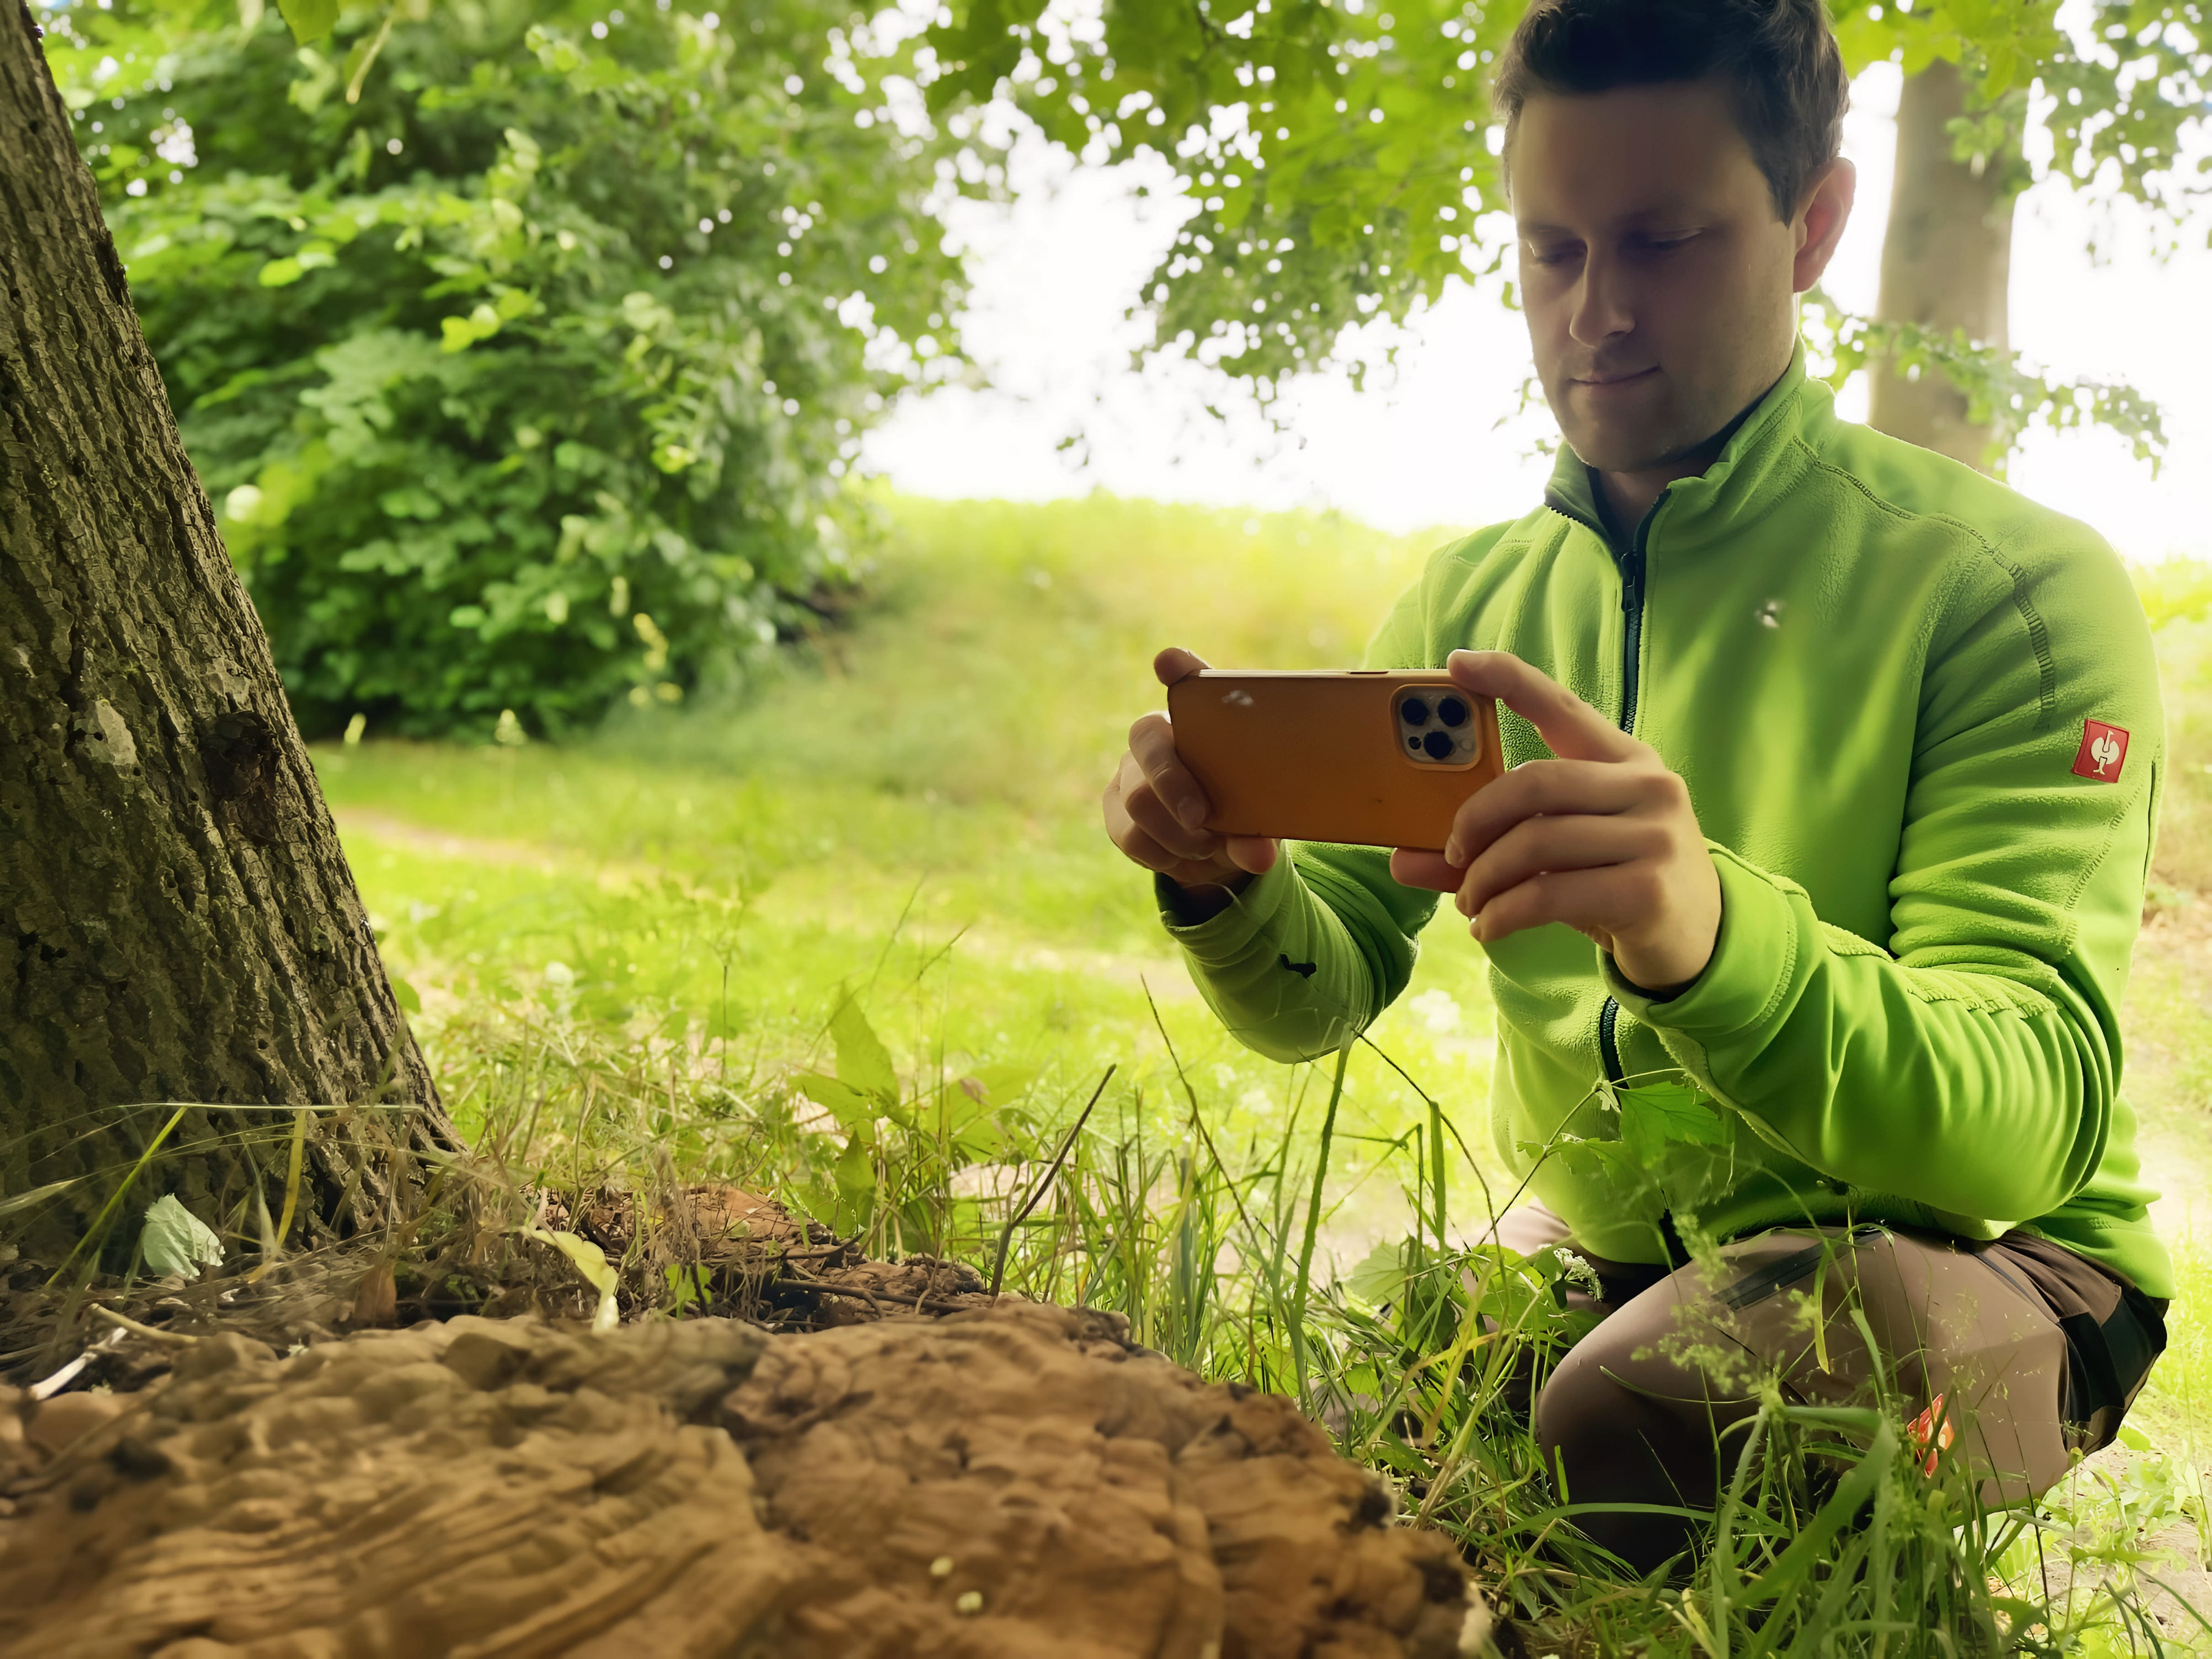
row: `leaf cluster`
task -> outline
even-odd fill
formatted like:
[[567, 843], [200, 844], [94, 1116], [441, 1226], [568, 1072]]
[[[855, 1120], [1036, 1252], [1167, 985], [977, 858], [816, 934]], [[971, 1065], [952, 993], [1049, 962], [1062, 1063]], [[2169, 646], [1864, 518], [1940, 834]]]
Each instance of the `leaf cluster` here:
[[845, 1138], [824, 1183], [803, 1194], [804, 1207], [841, 1233], [893, 1239], [904, 1249], [941, 1249], [952, 1226], [977, 1224], [978, 1205], [951, 1194], [951, 1177], [975, 1165], [1025, 1161], [1037, 1152], [1034, 1127], [1018, 1104], [1036, 1079], [1033, 1070], [1009, 1066], [981, 1066], [969, 1075], [920, 1079], [911, 1094], [904, 1091], [891, 1056], [855, 995], [842, 996], [827, 1027], [835, 1048], [835, 1075], [806, 1073], [793, 1079], [793, 1087], [828, 1113]]
[[[1527, 7], [1522, 0], [1109, 0], [1096, 15], [1036, 0], [965, 0], [931, 32], [930, 104], [939, 111], [994, 97], [1012, 99], [1054, 140], [1097, 162], [1153, 152], [1173, 166], [1192, 210], [1142, 301], [1158, 323], [1154, 349], [1188, 350], [1249, 380], [1264, 401], [1281, 376], [1339, 356], [1346, 329], [1373, 319], [1398, 323], [1437, 299], [1449, 281], [1498, 270], [1510, 246], [1510, 228], [1482, 216], [1508, 205], [1488, 86], [1497, 58]], [[2176, 216], [2188, 210], [2206, 164], [2184, 168], [2185, 138], [2207, 112], [2212, 44], [2203, 0], [2096, 0], [2077, 34], [2060, 27], [2057, 0], [1832, 0], [1832, 15], [1850, 71], [1892, 60], [1911, 75], [1939, 60], [1957, 64], [1967, 82], [1969, 113], [1954, 129], [1960, 159], [2005, 169], [2016, 187], [2033, 178], [2021, 146], [2032, 125], [2050, 135], [2052, 173], [2104, 196], [2129, 196]]]
[[865, 428], [900, 387], [960, 368], [948, 324], [963, 287], [934, 211], [964, 185], [913, 95], [904, 36], [825, 0], [717, 13], [643, 0], [634, 12], [505, 0], [343, 9], [319, 45], [300, 46], [275, 11], [123, 1], [61, 12], [46, 43], [191, 453], [311, 733], [364, 712], [380, 730], [489, 732], [504, 708], [542, 732], [592, 720], [615, 699], [667, 702], [814, 629], [854, 580], [868, 525], [842, 480]]
[[2015, 353], [1972, 341], [1960, 330], [1944, 331], [1907, 321], [1882, 321], [1845, 312], [1816, 291], [1808, 298], [1805, 319], [1826, 362], [1821, 376], [1838, 389], [1856, 372], [1877, 361], [1910, 379], [1939, 374], [1966, 395], [1968, 422], [1991, 433], [1986, 463], [2002, 476], [2005, 457], [2029, 428], [2063, 431], [2096, 424], [2128, 441], [2136, 458], [2148, 464], [2154, 477], [2164, 462], [2168, 445], [2160, 407], [2130, 385], [2087, 377], [2064, 380], [2033, 368]]
[[1518, 17], [1521, 6], [1428, 0], [1113, 0], [1097, 21], [1073, 18], [1038, 0], [976, 0], [930, 34], [939, 64], [927, 90], [934, 110], [996, 96], [1011, 98], [1052, 138], [1094, 161], [1117, 161], [1148, 149], [1171, 160], [1193, 208], [1147, 290], [1161, 343], [1186, 349], [1268, 389], [1279, 377], [1327, 359], [1346, 326], [1372, 317], [1399, 319], [1439, 297], [1448, 279], [1495, 266], [1499, 248], [1480, 242], [1475, 218], [1504, 203], [1486, 86], [1489, 67]]

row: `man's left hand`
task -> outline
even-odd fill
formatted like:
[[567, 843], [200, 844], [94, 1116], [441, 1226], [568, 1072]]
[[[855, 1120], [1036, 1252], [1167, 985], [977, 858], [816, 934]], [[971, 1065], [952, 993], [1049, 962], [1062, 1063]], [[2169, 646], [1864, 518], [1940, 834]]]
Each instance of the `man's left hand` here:
[[1525, 763], [1471, 796], [1457, 812], [1443, 853], [1398, 849], [1391, 858], [1391, 874], [1402, 884], [1454, 893], [1474, 938], [1486, 944], [1545, 923], [1563, 922], [1597, 942], [1629, 981], [1655, 996], [1674, 995], [1702, 974], [1715, 949], [1721, 915], [1721, 886], [1684, 782], [1653, 750], [1535, 668], [1510, 653], [1459, 651], [1446, 664], [1452, 680], [1471, 695], [1493, 696], [1531, 723], [1556, 758]]

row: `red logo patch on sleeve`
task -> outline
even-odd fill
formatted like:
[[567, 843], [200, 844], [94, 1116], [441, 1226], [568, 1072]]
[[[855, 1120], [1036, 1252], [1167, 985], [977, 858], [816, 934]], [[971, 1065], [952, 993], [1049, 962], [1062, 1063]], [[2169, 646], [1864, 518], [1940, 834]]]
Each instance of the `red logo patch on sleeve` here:
[[2130, 736], [2126, 729], [2094, 720], [2086, 720], [2083, 738], [2071, 769], [2075, 775], [2100, 781], [2113, 782], [2118, 781], [2128, 749]]

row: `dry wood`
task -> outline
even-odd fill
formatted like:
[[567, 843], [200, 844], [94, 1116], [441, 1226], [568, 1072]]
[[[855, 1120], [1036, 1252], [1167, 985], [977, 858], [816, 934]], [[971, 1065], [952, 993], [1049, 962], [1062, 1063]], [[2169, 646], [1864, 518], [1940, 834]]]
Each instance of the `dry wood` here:
[[919, 1654], [1063, 1658], [1455, 1656], [1482, 1622], [1448, 1541], [1392, 1524], [1390, 1498], [1282, 1399], [1201, 1381], [1130, 1343], [1111, 1316], [1012, 1303], [935, 1322], [903, 1317], [787, 1337], [719, 1319], [630, 1326], [601, 1337], [530, 1321], [466, 1319], [318, 1345], [290, 1360], [233, 1334], [184, 1349], [170, 1377], [136, 1395], [66, 1395], [35, 1406], [11, 1389], [0, 1404], [0, 1650], [55, 1656], [161, 1654], [179, 1659], [641, 1654], [853, 1659]]

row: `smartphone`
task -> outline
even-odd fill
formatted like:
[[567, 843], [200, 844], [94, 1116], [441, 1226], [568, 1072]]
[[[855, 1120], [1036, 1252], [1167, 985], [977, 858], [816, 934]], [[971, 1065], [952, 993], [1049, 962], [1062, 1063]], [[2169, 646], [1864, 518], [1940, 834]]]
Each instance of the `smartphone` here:
[[1218, 833], [1441, 851], [1458, 808], [1471, 793], [1503, 774], [1495, 701], [1467, 695], [1439, 671], [1249, 672], [1208, 669], [1193, 672], [1167, 689], [1177, 754], [1199, 780], [1212, 805], [1206, 827]]

